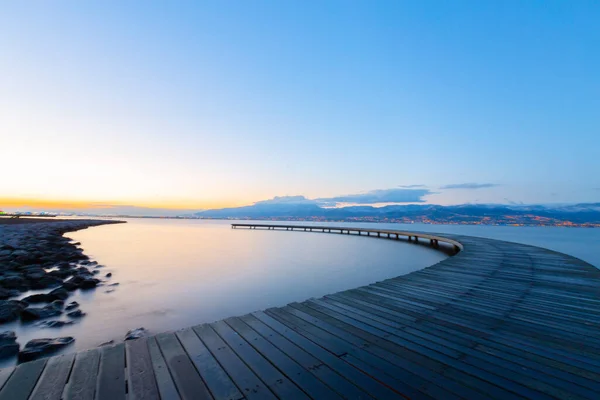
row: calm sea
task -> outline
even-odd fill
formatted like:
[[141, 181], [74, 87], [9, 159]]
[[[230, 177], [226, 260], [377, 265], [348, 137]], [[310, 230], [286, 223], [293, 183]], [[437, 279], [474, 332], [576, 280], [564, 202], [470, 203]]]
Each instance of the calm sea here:
[[[115, 287], [103, 286], [91, 291], [74, 293], [68, 301], [77, 301], [88, 315], [72, 326], [42, 330], [31, 324], [25, 325], [18, 322], [4, 325], [3, 330], [15, 330], [22, 346], [30, 339], [43, 337], [74, 336], [77, 342], [66, 351], [88, 349], [110, 340], [121, 341], [128, 330], [144, 326], [152, 333], [172, 330], [306, 299], [371, 283], [421, 269], [444, 259], [446, 255], [424, 246], [418, 247], [407, 243], [352, 236], [315, 233], [230, 229], [230, 221], [130, 219], [127, 224], [100, 226], [68, 234], [73, 240], [81, 242], [86, 254], [105, 266], [99, 276], [112, 272], [110, 283], [120, 283]], [[331, 225], [386, 227], [392, 229], [455, 233], [513, 241], [546, 247], [573, 255], [599, 266], [600, 258], [595, 249], [600, 241], [600, 229], [421, 225], [336, 223]], [[15, 360], [6, 360], [0, 367], [8, 365]]]

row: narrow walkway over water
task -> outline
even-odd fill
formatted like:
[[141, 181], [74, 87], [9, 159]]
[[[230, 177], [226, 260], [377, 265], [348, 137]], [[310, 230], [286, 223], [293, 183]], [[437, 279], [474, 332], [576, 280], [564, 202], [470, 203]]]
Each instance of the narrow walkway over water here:
[[447, 243], [461, 252], [429, 268], [374, 284], [302, 302], [120, 344], [26, 363], [14, 368], [0, 370], [0, 399], [208, 399], [395, 398], [426, 399], [520, 399], [597, 399], [600, 391], [600, 270], [578, 259], [542, 248], [494, 240], [446, 234], [435, 235], [385, 230], [287, 225], [234, 224], [235, 228], [302, 230], [342, 234], [366, 234], [387, 239], [419, 241], [437, 247]]

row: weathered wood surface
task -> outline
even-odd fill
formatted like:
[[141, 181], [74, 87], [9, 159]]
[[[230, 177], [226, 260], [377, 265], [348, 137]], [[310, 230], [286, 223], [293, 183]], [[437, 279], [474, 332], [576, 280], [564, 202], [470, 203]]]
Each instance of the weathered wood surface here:
[[[217, 399], [222, 400], [261, 399], [336, 399], [393, 399], [596, 399], [600, 398], [600, 270], [573, 257], [537, 247], [487, 239], [451, 235], [413, 234], [411, 236], [437, 240], [454, 245], [459, 242], [462, 252], [433, 266], [410, 274], [319, 298], [181, 330], [110, 347], [26, 363], [14, 368], [0, 370], [0, 399]], [[320, 227], [328, 233], [358, 234], [351, 228]], [[395, 231], [383, 230], [376, 237], [396, 239]]]

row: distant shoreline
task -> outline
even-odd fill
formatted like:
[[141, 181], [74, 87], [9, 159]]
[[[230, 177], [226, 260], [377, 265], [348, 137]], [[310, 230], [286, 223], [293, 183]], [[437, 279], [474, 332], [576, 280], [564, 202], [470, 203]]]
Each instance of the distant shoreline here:
[[[408, 224], [440, 225], [475, 226], [501, 226], [524, 227], [556, 227], [579, 228], [600, 228], [600, 223], [580, 223], [564, 222], [561, 224], [529, 224], [525, 223], [519, 224], [497, 223], [484, 223], [477, 221], [439, 221], [399, 220], [365, 220], [360, 218], [344, 219], [303, 218], [285, 217], [200, 217], [178, 216], [143, 216], [121, 215], [99, 215], [95, 216], [83, 215], [74, 215], [74, 217], [83, 218], [106, 218], [155, 219], [194, 220], [211, 220], [234, 221], [262, 221], [285, 222], [304, 222], [327, 223], [375, 223]], [[0, 222], [4, 219], [0, 217]], [[45, 218], [43, 221], [49, 222]], [[36, 218], [32, 215], [31, 219]]]

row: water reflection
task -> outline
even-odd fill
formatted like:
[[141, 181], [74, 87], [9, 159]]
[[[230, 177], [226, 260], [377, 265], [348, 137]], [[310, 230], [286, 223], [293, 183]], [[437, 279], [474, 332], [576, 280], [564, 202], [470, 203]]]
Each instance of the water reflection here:
[[103, 286], [91, 291], [76, 291], [67, 301], [78, 301], [87, 316], [70, 326], [42, 330], [32, 324], [24, 325], [17, 321], [2, 328], [17, 331], [18, 341], [23, 345], [30, 339], [43, 337], [74, 336], [77, 342], [68, 351], [91, 348], [109, 340], [121, 341], [129, 329], [144, 327], [154, 333], [175, 329], [297, 301], [367, 284], [414, 271], [438, 262], [447, 256], [426, 247], [415, 246], [407, 243], [346, 235], [252, 230], [232, 230], [226, 221], [160, 220], [131, 219], [127, 224], [99, 226], [67, 235], [74, 240], [81, 242], [86, 254], [106, 266], [98, 276], [103, 277], [110, 271], [113, 275], [107, 283], [119, 283], [119, 286]]

